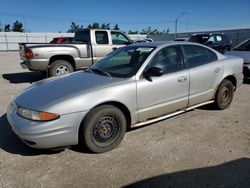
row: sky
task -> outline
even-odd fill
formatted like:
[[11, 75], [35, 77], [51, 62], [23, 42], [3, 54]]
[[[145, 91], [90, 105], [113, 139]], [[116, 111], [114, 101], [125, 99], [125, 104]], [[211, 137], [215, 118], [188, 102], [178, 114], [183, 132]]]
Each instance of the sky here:
[[171, 34], [175, 32], [175, 20], [179, 17], [177, 24], [177, 32], [214, 30], [242, 28], [250, 28], [250, 0], [211, 0], [207, 1], [197, 0], [125, 0], [91, 0], [89, 1], [79, 0], [0, 0], [0, 22], [2, 27], [6, 24], [12, 24], [16, 20], [21, 21], [24, 25], [25, 30], [29, 32], [66, 32], [69, 28], [72, 22], [86, 27], [93, 22], [104, 23], [110, 23], [111, 27], [117, 23], [122, 31], [136, 30], [140, 31], [145, 28], [151, 27], [153, 29], [157, 29], [161, 31], [169, 29]]

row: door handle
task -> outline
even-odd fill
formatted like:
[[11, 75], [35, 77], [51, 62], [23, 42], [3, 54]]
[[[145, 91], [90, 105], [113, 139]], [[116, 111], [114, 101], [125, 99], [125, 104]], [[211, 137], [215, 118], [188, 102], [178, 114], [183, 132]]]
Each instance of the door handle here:
[[187, 78], [186, 76], [181, 76], [183, 77], [179, 77], [178, 80], [177, 78], [178, 82], [184, 82], [188, 79]]
[[113, 49], [113, 51], [117, 50], [119, 48], [116, 47], [111, 48]]
[[218, 67], [216, 68], [215, 68], [214, 72], [217, 73], [221, 72], [220, 71], [220, 68]]

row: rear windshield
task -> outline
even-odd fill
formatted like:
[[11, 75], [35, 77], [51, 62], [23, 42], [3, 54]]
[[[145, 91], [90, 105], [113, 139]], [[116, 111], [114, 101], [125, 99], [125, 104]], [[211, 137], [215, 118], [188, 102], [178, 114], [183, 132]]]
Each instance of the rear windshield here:
[[54, 39], [49, 42], [49, 43], [53, 44], [57, 42], [56, 41], [59, 39], [57, 38], [52, 38]]
[[209, 37], [209, 35], [194, 35], [193, 37], [192, 35], [188, 41], [193, 42], [200, 43], [201, 44], [205, 44], [207, 41]]
[[76, 32], [74, 37], [74, 41], [79, 42], [90, 43], [90, 31], [88, 30], [84, 30]]

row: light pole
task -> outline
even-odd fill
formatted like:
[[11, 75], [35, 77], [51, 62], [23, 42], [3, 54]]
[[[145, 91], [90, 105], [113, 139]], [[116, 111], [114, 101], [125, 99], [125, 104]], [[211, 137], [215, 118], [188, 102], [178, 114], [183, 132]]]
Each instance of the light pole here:
[[[175, 21], [175, 38], [177, 38], [177, 27], [178, 19], [179, 19], [184, 15], [186, 14], [188, 17], [188, 13], [186, 12], [182, 12], [184, 13], [180, 13], [182, 14], [176, 18]], [[188, 23], [187, 22], [187, 24], [188, 24]], [[187, 27], [188, 29], [188, 26]]]

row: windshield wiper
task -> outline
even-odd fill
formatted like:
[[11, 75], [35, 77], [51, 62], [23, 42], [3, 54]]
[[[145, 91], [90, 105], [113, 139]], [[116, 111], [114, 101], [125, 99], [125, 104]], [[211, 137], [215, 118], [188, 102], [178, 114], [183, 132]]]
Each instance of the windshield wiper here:
[[111, 77], [111, 75], [107, 72], [97, 69], [91, 68], [90, 66], [90, 70], [93, 72], [98, 73], [96, 74], [108, 75], [106, 76]]

